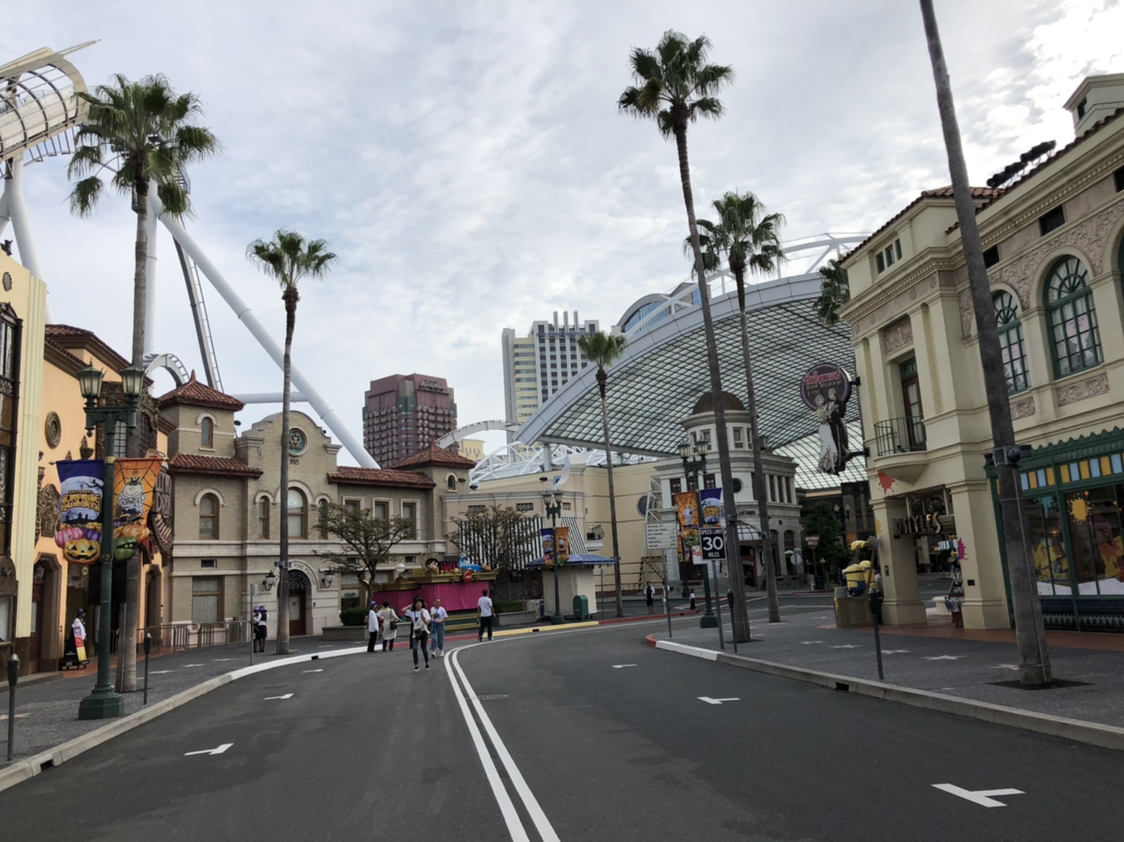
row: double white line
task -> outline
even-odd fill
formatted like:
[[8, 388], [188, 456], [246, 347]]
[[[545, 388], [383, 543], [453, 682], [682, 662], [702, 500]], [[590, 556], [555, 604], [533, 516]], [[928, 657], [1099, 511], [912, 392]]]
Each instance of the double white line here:
[[453, 650], [445, 662], [447, 673], [487, 777], [512, 839], [516, 842], [531, 842], [531, 838], [501, 777], [484, 736], [486, 734], [500, 762], [542, 842], [559, 842], [559, 838], [509, 753], [460, 666], [458, 660], [459, 652], [476, 645], [470, 645]]

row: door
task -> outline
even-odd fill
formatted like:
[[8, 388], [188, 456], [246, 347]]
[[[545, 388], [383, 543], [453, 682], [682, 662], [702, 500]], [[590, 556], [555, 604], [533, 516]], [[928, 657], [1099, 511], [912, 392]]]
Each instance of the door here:
[[42, 580], [33, 582], [32, 591], [31, 620], [31, 633], [29, 643], [29, 661], [33, 669], [38, 670], [42, 652], [44, 608], [44, 586]]
[[923, 424], [923, 412], [916, 360], [911, 359], [901, 363], [899, 367], [905, 416], [906, 437], [909, 450], [923, 449], [925, 445], [925, 432]]
[[299, 570], [291, 569], [289, 576], [289, 636], [299, 636], [307, 634], [307, 621], [308, 595], [311, 590], [311, 584], [305, 574]]

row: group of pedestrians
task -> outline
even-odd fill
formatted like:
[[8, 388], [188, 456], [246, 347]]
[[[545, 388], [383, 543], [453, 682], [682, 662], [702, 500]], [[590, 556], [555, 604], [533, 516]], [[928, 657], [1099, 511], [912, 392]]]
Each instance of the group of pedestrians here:
[[410, 647], [413, 653], [414, 670], [419, 671], [419, 650], [424, 659], [426, 670], [430, 669], [429, 660], [431, 651], [434, 657], [444, 657], [445, 623], [449, 615], [439, 598], [434, 599], [432, 606], [427, 608], [422, 597], [416, 597], [411, 604], [400, 616], [387, 600], [379, 608], [377, 601], [370, 602], [367, 625], [368, 639], [368, 653], [375, 653], [377, 641], [381, 638], [383, 652], [393, 650], [400, 624], [408, 623]]
[[[427, 607], [424, 600], [419, 596], [399, 615], [388, 601], [383, 601], [380, 608], [378, 601], [370, 601], [367, 623], [368, 641], [368, 653], [392, 651], [398, 635], [400, 625], [407, 624], [410, 644], [413, 655], [414, 671], [420, 671], [419, 652], [424, 662], [426, 670], [430, 669], [429, 657], [444, 657], [445, 637], [445, 625], [449, 615], [438, 597], [434, 599], [432, 605]], [[477, 603], [477, 616], [479, 623], [478, 640], [482, 642], [486, 634], [489, 641], [493, 639], [494, 604], [486, 588]], [[381, 640], [381, 651], [376, 648]]]

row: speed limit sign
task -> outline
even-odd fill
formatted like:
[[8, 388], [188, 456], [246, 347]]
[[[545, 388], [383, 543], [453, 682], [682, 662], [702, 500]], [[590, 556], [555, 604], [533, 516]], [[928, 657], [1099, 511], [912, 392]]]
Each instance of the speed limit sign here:
[[724, 560], [726, 556], [725, 546], [726, 542], [724, 530], [716, 528], [700, 529], [700, 539], [702, 558], [707, 561], [718, 560]]

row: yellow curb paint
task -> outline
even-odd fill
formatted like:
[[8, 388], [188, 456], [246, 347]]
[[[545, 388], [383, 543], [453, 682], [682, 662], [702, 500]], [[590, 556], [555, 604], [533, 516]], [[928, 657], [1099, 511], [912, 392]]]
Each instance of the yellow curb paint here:
[[537, 632], [557, 632], [583, 628], [596, 627], [600, 625], [597, 621], [591, 621], [589, 622], [569, 623], [562, 625], [553, 625], [537, 626], [530, 628], [495, 632], [494, 637], [523, 635]]

